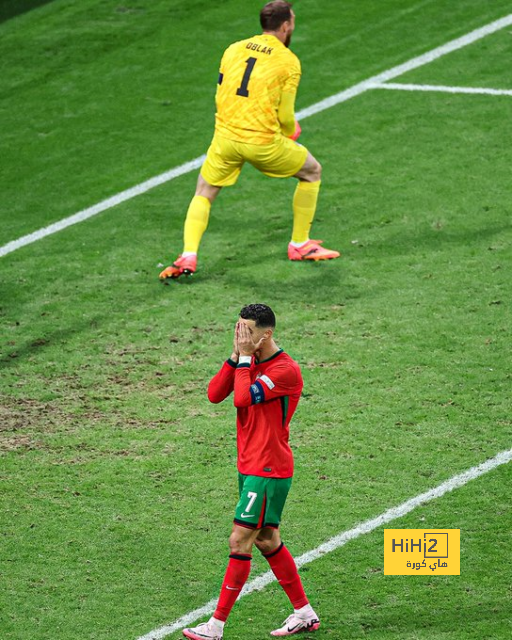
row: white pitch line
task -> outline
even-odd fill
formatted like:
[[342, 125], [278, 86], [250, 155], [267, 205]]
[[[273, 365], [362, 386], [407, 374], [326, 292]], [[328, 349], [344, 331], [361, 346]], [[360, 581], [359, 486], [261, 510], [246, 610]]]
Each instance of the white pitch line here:
[[478, 94], [502, 96], [512, 96], [512, 90], [494, 89], [490, 88], [468, 87], [447, 86], [439, 85], [422, 85], [412, 84], [390, 83], [381, 84], [379, 83], [369, 88], [376, 89], [382, 89], [408, 91], [433, 92], [442, 92], [454, 94]]
[[88, 219], [125, 201], [129, 200], [173, 179], [199, 168], [202, 164], [206, 156], [204, 155], [193, 160], [183, 164], [113, 196], [75, 214], [20, 238], [10, 242], [0, 248], [0, 257], [4, 256], [18, 249], [64, 229], [68, 227]]
[[502, 18], [486, 25], [417, 57], [413, 58], [407, 62], [392, 68], [355, 85], [348, 89], [323, 100], [299, 112], [297, 116], [301, 118], [308, 117], [354, 97], [381, 84], [434, 61], [448, 54], [475, 42], [512, 24], [512, 13]]
[[[487, 473], [499, 466], [509, 463], [512, 459], [512, 449], [502, 452], [481, 464], [453, 477], [434, 488], [384, 512], [380, 516], [366, 521], [347, 531], [341, 533], [314, 549], [302, 555], [295, 559], [297, 566], [301, 567], [343, 546], [349, 541], [357, 538], [409, 513], [419, 506], [427, 503], [465, 485], [470, 481]], [[167, 636], [191, 624], [201, 618], [211, 615], [216, 607], [217, 599], [210, 601], [203, 606], [190, 612], [169, 625], [163, 626], [137, 639], [139, 640], [161, 640]], [[270, 571], [248, 582], [239, 597], [240, 598], [261, 590], [269, 584], [275, 581], [275, 575]]]
[[[300, 111], [296, 115], [297, 119], [301, 120], [323, 111], [374, 88], [380, 84], [433, 61], [449, 53], [475, 42], [512, 24], [512, 13], [504, 17], [410, 60], [405, 63], [392, 68], [310, 106]], [[0, 258], [23, 247], [75, 224], [86, 220], [129, 199], [146, 192], [153, 188], [199, 168], [204, 160], [204, 155], [159, 175], [62, 220], [24, 236], [10, 242], [0, 248]]]

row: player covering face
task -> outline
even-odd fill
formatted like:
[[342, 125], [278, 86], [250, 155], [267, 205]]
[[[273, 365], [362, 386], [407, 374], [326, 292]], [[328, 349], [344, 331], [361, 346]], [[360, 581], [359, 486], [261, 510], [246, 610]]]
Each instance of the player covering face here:
[[299, 181], [293, 197], [293, 225], [291, 241], [288, 246], [288, 258], [295, 261], [306, 260], [325, 260], [339, 257], [339, 253], [321, 246], [321, 241], [309, 239], [310, 229], [315, 215], [321, 182], [321, 165], [305, 147], [297, 142], [301, 129], [295, 117], [295, 100], [301, 76], [301, 66], [298, 58], [289, 48], [295, 27], [295, 17], [291, 3], [280, 0], [266, 4], [259, 15], [263, 33], [235, 43], [227, 48], [221, 60], [216, 97], [216, 116], [215, 133], [199, 175], [195, 194], [188, 209], [185, 222], [183, 250], [174, 263], [161, 272], [160, 279], [165, 280], [193, 274], [197, 267], [197, 255], [202, 237], [207, 228], [211, 206], [221, 189], [235, 184], [246, 161], [267, 176], [279, 178], [295, 177]]
[[261, 552], [290, 601], [294, 611], [280, 627], [270, 633], [274, 636], [286, 636], [319, 629], [320, 622], [306, 595], [293, 558], [281, 539], [279, 527], [282, 513], [291, 484], [293, 473], [293, 457], [289, 442], [290, 422], [300, 399], [303, 383], [299, 365], [279, 347], [274, 340], [275, 318], [273, 311], [264, 304], [253, 304], [243, 308], [235, 328], [232, 354], [209, 383], [208, 396], [211, 402], [220, 403], [232, 394], [237, 413], [237, 456], [239, 499], [235, 512], [233, 527], [229, 540], [230, 554], [217, 606], [210, 620], [192, 628], [183, 629], [184, 636], [193, 640], [223, 639], [224, 625], [250, 573], [253, 545]]

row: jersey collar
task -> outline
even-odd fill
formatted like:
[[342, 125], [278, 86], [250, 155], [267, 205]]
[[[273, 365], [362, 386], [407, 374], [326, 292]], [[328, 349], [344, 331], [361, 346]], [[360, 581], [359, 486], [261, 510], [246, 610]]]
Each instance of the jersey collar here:
[[282, 352], [283, 354], [283, 349], [279, 349], [278, 351], [268, 358], [264, 360], [260, 361], [256, 361], [255, 364], [257, 364], [257, 365], [265, 363], [275, 358], [281, 354]]

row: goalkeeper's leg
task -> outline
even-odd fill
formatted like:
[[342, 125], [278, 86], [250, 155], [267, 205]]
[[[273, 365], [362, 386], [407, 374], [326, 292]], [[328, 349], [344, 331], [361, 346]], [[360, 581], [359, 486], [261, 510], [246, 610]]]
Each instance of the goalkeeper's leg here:
[[197, 254], [202, 237], [208, 225], [209, 215], [211, 205], [220, 191], [221, 187], [212, 186], [200, 175], [199, 175], [195, 194], [191, 201], [188, 209], [184, 227], [184, 243], [182, 256]]
[[177, 278], [183, 274], [190, 275], [195, 272], [197, 264], [197, 254], [202, 237], [208, 225], [209, 216], [211, 205], [220, 191], [221, 187], [212, 186], [200, 175], [199, 175], [195, 194], [191, 201], [188, 209], [184, 227], [184, 242], [183, 251], [172, 265], [161, 272], [160, 279], [164, 280], [168, 278]]
[[339, 257], [339, 252], [320, 247], [321, 241], [310, 239], [309, 235], [311, 226], [315, 215], [320, 188], [322, 167], [309, 151], [305, 164], [299, 172], [295, 175], [299, 180], [293, 199], [293, 224], [292, 239], [288, 247], [288, 256], [290, 260], [320, 260], [331, 259]]

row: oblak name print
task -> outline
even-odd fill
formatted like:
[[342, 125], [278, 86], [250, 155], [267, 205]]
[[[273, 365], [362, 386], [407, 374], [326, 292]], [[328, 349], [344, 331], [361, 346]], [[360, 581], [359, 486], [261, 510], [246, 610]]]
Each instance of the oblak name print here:
[[264, 53], [268, 55], [272, 55], [273, 47], [263, 46], [262, 45], [257, 43], [249, 42], [246, 46], [247, 49], [260, 53]]

